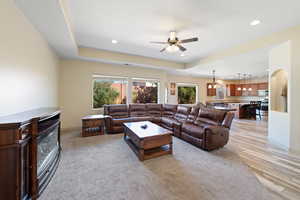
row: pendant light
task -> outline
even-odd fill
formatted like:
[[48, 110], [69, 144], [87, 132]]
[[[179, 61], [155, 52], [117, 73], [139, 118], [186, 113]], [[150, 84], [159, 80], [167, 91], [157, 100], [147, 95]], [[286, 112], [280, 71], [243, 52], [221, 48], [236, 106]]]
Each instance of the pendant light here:
[[[252, 91], [252, 86], [250, 85], [248, 89], [248, 91]], [[249, 84], [251, 81], [251, 74], [249, 74]]]
[[236, 89], [239, 91], [243, 90], [242, 89], [240, 83], [241, 77], [241, 73], [238, 73], [239, 81], [239, 87]]
[[212, 71], [213, 75], [213, 82], [208, 85], [208, 89], [210, 89], [215, 88], [213, 89], [217, 88], [217, 85], [215, 77], [215, 70]]
[[246, 91], [247, 90], [246, 85], [246, 78], [247, 74], [243, 74], [244, 78], [244, 82], [243, 89], [241, 90]]

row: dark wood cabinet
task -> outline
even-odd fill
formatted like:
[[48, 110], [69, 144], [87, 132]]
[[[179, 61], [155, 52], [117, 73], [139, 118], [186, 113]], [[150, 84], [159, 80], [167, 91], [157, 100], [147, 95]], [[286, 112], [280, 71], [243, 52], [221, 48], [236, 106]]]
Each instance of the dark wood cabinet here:
[[259, 83], [258, 86], [258, 90], [268, 90], [268, 83]]
[[250, 84], [251, 90], [249, 94], [249, 96], [258, 96], [258, 91], [257, 93], [258, 88], [258, 84]]
[[[236, 84], [236, 89], [235, 96], [242, 96], [242, 84]], [[239, 88], [240, 88], [240, 89], [239, 90]]]
[[89, 115], [82, 118], [82, 129], [81, 136], [84, 137], [100, 135], [104, 135], [104, 124], [105, 116], [103, 115]]
[[227, 92], [228, 90], [227, 96], [236, 96], [236, 89], [237, 89], [235, 84], [230, 84], [228, 85], [227, 86]]
[[[227, 91], [228, 91], [227, 95], [230, 96], [258, 96], [258, 90], [268, 90], [268, 83], [250, 83], [248, 84], [231, 84], [227, 85]], [[241, 90], [238, 90], [238, 88], [241, 88]], [[243, 88], [246, 88], [246, 90], [243, 90]]]
[[[55, 108], [43, 108], [17, 114], [0, 118], [0, 195], [1, 199], [10, 200], [35, 200], [41, 193], [55, 172], [60, 155], [60, 141], [59, 137], [60, 133], [60, 112]], [[40, 155], [45, 153], [43, 150], [42, 154], [38, 149], [39, 142], [43, 142], [41, 139], [46, 137], [51, 134], [55, 134], [57, 135], [51, 140], [57, 150], [58, 151], [51, 151], [50, 145], [48, 150], [51, 154], [51, 156]], [[47, 158], [47, 162], [41, 168], [40, 164], [42, 158]], [[49, 142], [50, 140], [44, 140], [44, 142]], [[54, 163], [57, 163], [53, 169]]]
[[18, 200], [29, 199], [29, 160], [29, 142], [31, 138], [29, 134], [30, 125], [29, 123], [19, 124], [10, 124], [0, 125], [0, 183], [0, 196], [7, 200], [16, 199]]
[[207, 96], [216, 96], [216, 88], [211, 87], [213, 88], [209, 88], [209, 85], [214, 85], [211, 83], [207, 83]]

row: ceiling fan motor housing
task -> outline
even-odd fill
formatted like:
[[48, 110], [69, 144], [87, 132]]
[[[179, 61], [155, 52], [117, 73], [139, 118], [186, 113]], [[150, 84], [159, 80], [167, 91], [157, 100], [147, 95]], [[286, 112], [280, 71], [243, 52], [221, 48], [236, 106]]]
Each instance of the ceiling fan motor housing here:
[[177, 37], [175, 37], [172, 41], [171, 38], [168, 38], [168, 43], [172, 45], [178, 44], [176, 43], [179, 41]]

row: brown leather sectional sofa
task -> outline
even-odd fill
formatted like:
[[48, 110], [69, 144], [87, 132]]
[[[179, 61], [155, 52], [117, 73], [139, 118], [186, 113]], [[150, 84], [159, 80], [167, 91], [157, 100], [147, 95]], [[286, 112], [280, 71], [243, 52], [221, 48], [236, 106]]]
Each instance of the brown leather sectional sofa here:
[[104, 105], [104, 114], [108, 116], [105, 121], [106, 129], [108, 133], [123, 133], [123, 122], [150, 121], [168, 129], [173, 131], [174, 136], [182, 139], [196, 146], [208, 151], [220, 148], [227, 144], [229, 137], [229, 132], [234, 115], [233, 113], [220, 111], [202, 106], [197, 106], [191, 107], [179, 105], [163, 104], [132, 104], [128, 105]]

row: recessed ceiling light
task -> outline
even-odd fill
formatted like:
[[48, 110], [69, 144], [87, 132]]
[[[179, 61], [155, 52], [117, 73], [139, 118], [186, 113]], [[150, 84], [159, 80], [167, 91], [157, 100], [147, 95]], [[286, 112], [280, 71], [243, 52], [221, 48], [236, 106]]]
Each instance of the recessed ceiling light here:
[[182, 52], [180, 56], [183, 57], [186, 55], [183, 53]]
[[253, 20], [250, 24], [251, 26], [255, 26], [261, 23], [261, 21], [259, 20]]
[[119, 42], [116, 40], [112, 40], [113, 45], [114, 44], [117, 44]]

